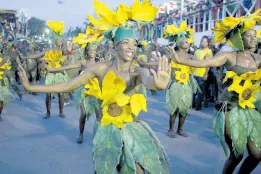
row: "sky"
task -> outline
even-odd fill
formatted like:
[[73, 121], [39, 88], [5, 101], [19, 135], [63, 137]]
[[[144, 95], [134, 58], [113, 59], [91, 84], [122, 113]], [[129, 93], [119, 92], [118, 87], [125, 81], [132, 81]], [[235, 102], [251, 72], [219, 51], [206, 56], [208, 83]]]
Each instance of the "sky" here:
[[[46, 20], [56, 20], [65, 22], [65, 30], [69, 30], [70, 26], [75, 27], [77, 26], [82, 27], [86, 17], [88, 13], [92, 15], [95, 13], [93, 6], [93, 0], [0, 0], [1, 7], [2, 9], [15, 10], [23, 9], [27, 13], [29, 17], [34, 16]], [[112, 9], [116, 9], [118, 4], [123, 3], [127, 5], [131, 5], [134, 0], [100, 0], [107, 5]], [[160, 4], [165, 2], [168, 0], [151, 0], [156, 4]], [[62, 4], [57, 3], [60, 1]]]

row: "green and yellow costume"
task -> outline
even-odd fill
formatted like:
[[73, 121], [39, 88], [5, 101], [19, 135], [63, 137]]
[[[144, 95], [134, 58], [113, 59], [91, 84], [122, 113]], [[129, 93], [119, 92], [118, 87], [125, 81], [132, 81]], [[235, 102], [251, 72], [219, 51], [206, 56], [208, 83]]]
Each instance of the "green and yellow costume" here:
[[[221, 96], [221, 103], [216, 106], [215, 115], [213, 122], [213, 128], [216, 135], [219, 139], [226, 154], [227, 154], [227, 148], [225, 140], [225, 118], [229, 116], [229, 126], [231, 134], [232, 144], [234, 154], [238, 157], [238, 156], [242, 155], [247, 144], [247, 139], [250, 138], [255, 144], [258, 149], [261, 150], [261, 133], [260, 94], [260, 88], [261, 70], [256, 68], [249, 68], [243, 67], [237, 64], [238, 54], [236, 60], [236, 65], [232, 66], [232, 68], [227, 71], [224, 81], [229, 85], [223, 92]], [[216, 36], [216, 42], [221, 42], [226, 38], [229, 44], [241, 51], [245, 50], [241, 34], [248, 30], [252, 29], [256, 24], [261, 22], [261, 9], [250, 15], [238, 18], [227, 17], [221, 22], [217, 22], [217, 29], [213, 29]], [[254, 60], [256, 59], [252, 56]]]
[[[7, 77], [5, 76], [5, 72], [11, 70], [11, 66], [8, 65], [8, 63], [3, 64], [0, 68], [0, 101], [3, 101], [4, 104], [6, 104], [10, 101], [14, 99], [14, 97], [12, 93], [10, 92], [9, 87], [9, 81]], [[0, 64], [3, 60], [4, 59], [0, 57]]]
[[[195, 94], [200, 89], [197, 83], [192, 74], [191, 69], [191, 68], [186, 66], [177, 64], [172, 61], [172, 77], [166, 90], [166, 102], [168, 109], [169, 112], [172, 116], [175, 112], [179, 112], [182, 116], [186, 116], [188, 111], [191, 107], [192, 106], [193, 94]], [[173, 25], [168, 25], [164, 31], [164, 37], [168, 39], [171, 42], [175, 42], [177, 46], [178, 45], [179, 45], [182, 40], [182, 39], [187, 38], [189, 43], [193, 43], [193, 29], [187, 26], [186, 22], [184, 21], [180, 24], [180, 28]]]
[[[146, 123], [138, 119], [138, 115], [141, 110], [147, 111], [146, 103], [146, 99], [143, 94], [138, 94], [128, 95], [124, 93], [128, 91], [126, 83], [121, 77], [116, 77], [113, 71], [108, 71], [100, 83], [97, 78], [92, 79], [85, 87], [87, 89], [86, 94], [87, 95], [95, 96], [99, 100], [102, 113], [100, 121], [98, 119], [94, 132], [94, 143], [93, 158], [97, 174], [113, 174], [117, 167], [119, 166], [121, 174], [136, 174], [136, 164], [141, 165], [144, 170], [151, 174], [169, 174], [169, 166], [167, 156], [155, 134]], [[89, 15], [89, 21], [93, 24], [96, 29], [105, 31], [102, 34], [109, 39], [114, 41], [115, 46], [123, 40], [130, 38], [137, 40], [136, 34], [133, 28], [136, 23], [135, 21], [149, 22], [153, 20], [157, 13], [157, 9], [147, 0], [143, 1], [142, 3], [137, 0], [135, 0], [133, 5], [131, 7], [121, 4], [118, 6], [117, 11], [112, 11], [103, 3], [95, 0], [94, 5], [97, 15], [100, 19], [96, 19]], [[100, 89], [100, 84], [102, 85]]]

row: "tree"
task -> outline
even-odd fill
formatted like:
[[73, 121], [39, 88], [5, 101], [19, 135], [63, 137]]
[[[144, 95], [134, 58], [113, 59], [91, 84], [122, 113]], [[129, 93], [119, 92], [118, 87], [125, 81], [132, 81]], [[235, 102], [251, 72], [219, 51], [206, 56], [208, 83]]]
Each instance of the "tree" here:
[[74, 37], [78, 36], [79, 33], [84, 33], [84, 32], [81, 28], [77, 26], [72, 32], [72, 36]]
[[41, 35], [43, 34], [46, 27], [46, 22], [43, 20], [39, 19], [35, 17], [31, 17], [28, 21], [28, 28], [30, 31], [29, 35], [31, 36], [36, 35]]

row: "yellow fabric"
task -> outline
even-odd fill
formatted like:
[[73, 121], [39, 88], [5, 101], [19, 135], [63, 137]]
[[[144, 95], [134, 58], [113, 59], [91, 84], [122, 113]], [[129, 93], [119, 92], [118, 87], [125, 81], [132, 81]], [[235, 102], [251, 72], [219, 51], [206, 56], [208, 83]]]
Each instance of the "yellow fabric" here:
[[[196, 50], [194, 57], [198, 60], [204, 60], [206, 55], [209, 55], [210, 58], [213, 57], [212, 51], [211, 50], [207, 48], [208, 49], [200, 49]], [[200, 77], [203, 77], [204, 76], [206, 72], [206, 68], [192, 68], [193, 75]]]

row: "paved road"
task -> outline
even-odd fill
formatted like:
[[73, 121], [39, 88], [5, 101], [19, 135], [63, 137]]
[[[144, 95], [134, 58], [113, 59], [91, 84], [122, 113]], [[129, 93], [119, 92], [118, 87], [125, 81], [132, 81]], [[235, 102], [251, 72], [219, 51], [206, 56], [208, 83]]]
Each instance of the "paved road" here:
[[[3, 114], [4, 122], [0, 122], [0, 174], [93, 174], [92, 151], [92, 128], [95, 120], [93, 116], [86, 125], [85, 140], [84, 144], [79, 145], [75, 142], [78, 135], [78, 123], [79, 113], [75, 108], [74, 103], [65, 107], [67, 119], [62, 119], [58, 117], [58, 106], [57, 99], [53, 101], [52, 110], [52, 117], [48, 120], [41, 119], [45, 112], [44, 99], [44, 94], [37, 96], [25, 95], [23, 101], [16, 100], [8, 104], [5, 108]], [[212, 108], [204, 108], [201, 112], [195, 111], [191, 111], [185, 124], [185, 130], [190, 134], [189, 138], [178, 137], [174, 139], [167, 137], [166, 133], [168, 129], [168, 115], [166, 107], [164, 105], [164, 93], [160, 92], [159, 96], [153, 97], [149, 96], [148, 101], [148, 113], [142, 113], [140, 118], [147, 122], [156, 133], [168, 153], [171, 166], [171, 173], [176, 174], [220, 174], [225, 158], [223, 151], [219, 143], [212, 130]], [[261, 174], [261, 166], [260, 164], [252, 174]]]

